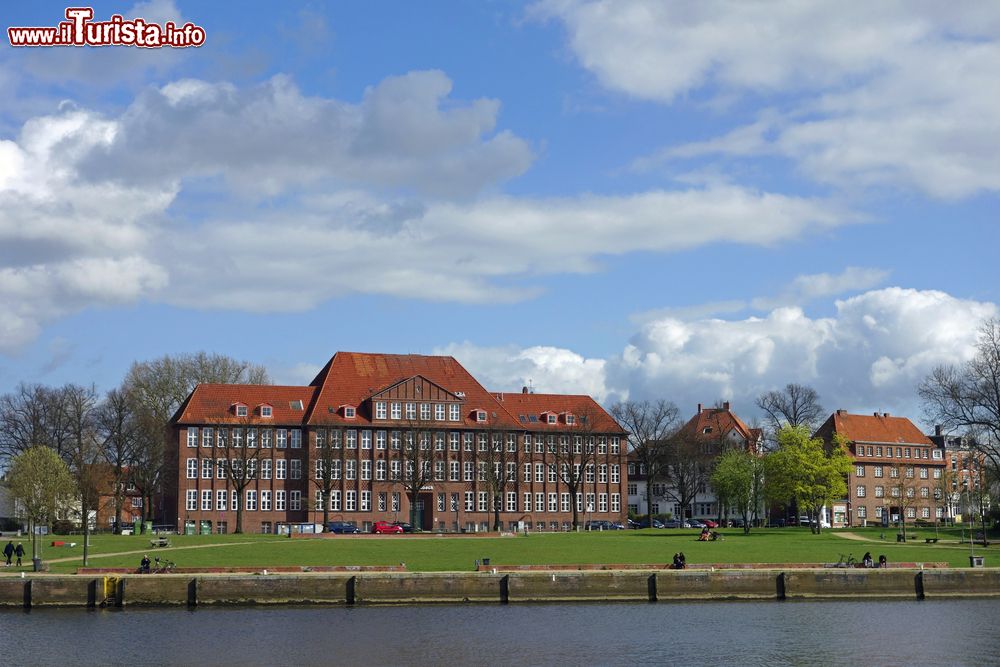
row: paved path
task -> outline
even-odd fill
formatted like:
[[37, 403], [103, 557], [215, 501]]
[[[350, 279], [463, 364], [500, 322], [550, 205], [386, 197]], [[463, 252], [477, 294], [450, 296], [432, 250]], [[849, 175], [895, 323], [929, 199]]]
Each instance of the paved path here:
[[[233, 546], [238, 545], [275, 543], [289, 540], [262, 540], [235, 542], [229, 542], [186, 546], [170, 547], [150, 548], [110, 553], [105, 553], [89, 554], [89, 559], [112, 557], [126, 555], [132, 555], [169, 552], [183, 550], [198, 549]], [[46, 559], [46, 562], [51, 563], [69, 562], [82, 559], [82, 552], [78, 555], [67, 557], [50, 559]]]

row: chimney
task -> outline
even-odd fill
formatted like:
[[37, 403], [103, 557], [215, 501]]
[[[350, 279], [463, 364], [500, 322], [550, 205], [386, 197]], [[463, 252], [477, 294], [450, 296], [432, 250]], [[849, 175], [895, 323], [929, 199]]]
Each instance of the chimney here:
[[886, 418], [890, 417], [890, 413], [886, 412], [882, 414]]
[[942, 425], [935, 425], [934, 429], [935, 431], [935, 436], [940, 437], [943, 433], [943, 429]]
[[723, 401], [723, 409], [728, 411], [729, 409], [730, 411], [730, 403], [729, 401], [725, 401], [724, 403]]
[[522, 394], [528, 394], [528, 388], [527, 386], [523, 386], [522, 389]]
[[702, 410], [702, 406], [703, 407], [701, 403], [698, 403], [697, 406], [697, 410], [699, 414]]
[[876, 412], [873, 413], [874, 418], [875, 417], [879, 417], [880, 415], [880, 413], [876, 411]]
[[837, 415], [843, 415], [847, 414], [847, 411], [844, 409], [837, 409], [836, 412]]

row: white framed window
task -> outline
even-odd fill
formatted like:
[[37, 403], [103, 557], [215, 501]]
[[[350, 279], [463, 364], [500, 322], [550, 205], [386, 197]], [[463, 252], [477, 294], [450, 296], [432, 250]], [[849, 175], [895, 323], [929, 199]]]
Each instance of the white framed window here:
[[348, 419], [352, 419], [356, 417], [356, 408], [352, 406], [344, 406], [344, 417]]
[[268, 405], [261, 405], [260, 410], [261, 417], [267, 418], [271, 418], [273, 413], [272, 406]]
[[464, 481], [469, 482], [474, 480], [474, 468], [472, 462], [466, 461], [463, 466], [464, 474]]
[[857, 465], [856, 468], [856, 477], [864, 477], [865, 475], [865, 466], [863, 465]]
[[347, 429], [345, 436], [345, 443], [347, 449], [357, 449], [357, 434], [356, 430], [352, 429]]
[[532, 504], [531, 499], [532, 497], [530, 492], [523, 492], [523, 512], [532, 512]]
[[296, 480], [302, 478], [302, 463], [301, 459], [290, 459], [290, 475], [291, 479]]
[[428, 403], [420, 403], [420, 420], [427, 421], [431, 419], [431, 405]]
[[236, 417], [244, 417], [248, 416], [248, 408], [246, 405], [238, 404], [236, 407]]
[[598, 496], [598, 512], [607, 512], [608, 506], [607, 493], [600, 493]]
[[884, 497], [884, 486], [875, 486], [875, 497], [879, 498]]
[[372, 470], [372, 460], [361, 460], [361, 480], [371, 480]]
[[345, 480], [352, 480], [356, 479], [356, 466], [357, 462], [354, 460], [347, 460], [345, 463]]
[[611, 464], [611, 484], [620, 484], [620, 464]]
[[356, 511], [356, 491], [352, 490], [347, 490], [345, 497], [345, 511]]
[[449, 450], [455, 452], [459, 451], [460, 445], [460, 436], [458, 432], [449, 432]]
[[856, 497], [861, 498], [865, 497], [866, 493], [866, 487], [863, 485], [857, 485], [856, 490]]
[[216, 472], [216, 479], [225, 479], [227, 476], [228, 463], [226, 459], [220, 459], [222, 458], [216, 460], [215, 468]]
[[186, 432], [187, 436], [187, 447], [197, 447], [198, 443], [198, 428], [194, 427], [189, 427]]
[[859, 519], [865, 519], [867, 516], [867, 510], [864, 505], [860, 505], [856, 507], [856, 517]]
[[467, 452], [472, 452], [473, 434], [470, 432], [464, 432], [463, 435], [463, 450]]
[[202, 479], [211, 479], [213, 476], [213, 460], [209, 458], [201, 459], [201, 475]]
[[566, 414], [565, 419], [567, 425], [574, 425], [575, 423], [575, 416], [571, 414]]
[[541, 483], [545, 481], [545, 468], [544, 464], [539, 462], [535, 464], [535, 482]]
[[212, 490], [206, 489], [201, 491], [201, 511], [212, 511]]
[[620, 453], [620, 440], [618, 436], [611, 436], [611, 452], [609, 453], [616, 455]]
[[466, 491], [464, 495], [464, 501], [465, 511], [470, 512], [474, 510], [474, 492]]
[[372, 432], [369, 430], [361, 430], [361, 449], [366, 450], [370, 450], [372, 447]]
[[261, 479], [267, 480], [271, 480], [272, 470], [272, 459], [262, 459], [260, 462]]
[[260, 509], [262, 512], [271, 511], [271, 500], [272, 492], [269, 490], [262, 490], [260, 493]]
[[488, 510], [488, 493], [484, 491], [480, 491], [478, 494], [478, 499], [477, 510], [480, 512], [484, 512]]
[[241, 448], [243, 441], [243, 429], [239, 428], [233, 428], [231, 434], [231, 440], [233, 448]]
[[275, 442], [276, 448], [282, 449], [286, 448], [287, 444], [287, 429], [279, 428], [275, 430]]
[[558, 497], [557, 493], [551, 492], [548, 495], [548, 512], [558, 512]]
[[257, 429], [253, 428], [248, 428], [246, 432], [246, 446], [249, 448], [255, 448], [257, 442], [256, 437], [257, 433]]
[[620, 493], [611, 493], [611, 512], [616, 513], [620, 512], [621, 508]]
[[207, 427], [202, 429], [202, 447], [209, 448], [213, 447], [214, 442], [213, 439], [213, 429]]
[[378, 511], [383, 512], [387, 511], [387, 496], [386, 492], [378, 492]]
[[440, 421], [444, 421], [446, 413], [446, 408], [445, 404], [438, 403], [434, 405], [435, 420]]
[[557, 422], [557, 415], [549, 413], [547, 416], [546, 422], [549, 424], [556, 424]]
[[286, 511], [286, 490], [275, 490], [275, 511]]
[[406, 402], [405, 405], [405, 411], [406, 419], [411, 420], [416, 419], [416, 403], [412, 402]]
[[400, 492], [393, 492], [391, 496], [391, 508], [394, 513], [400, 511], [401, 504], [400, 501]]
[[382, 420], [386, 419], [387, 415], [387, 405], [386, 401], [375, 401], [375, 418]]
[[256, 511], [257, 507], [257, 490], [246, 490], [245, 505], [245, 509], [248, 511]]
[[275, 462], [275, 479], [280, 480], [286, 479], [287, 473], [287, 461], [284, 459], [277, 459]]
[[883, 476], [883, 466], [879, 465], [877, 465], [873, 467], [873, 471], [874, 477], [878, 478], [882, 478]]
[[444, 451], [445, 447], [445, 434], [442, 432], [436, 432], [434, 435], [435, 451]]
[[523, 463], [523, 482], [530, 483], [531, 481], [532, 463]]
[[545, 494], [542, 492], [535, 492], [535, 512], [545, 512]]
[[506, 493], [506, 508], [505, 508], [507, 512], [517, 512], [517, 496], [516, 492], [511, 491]]
[[289, 499], [290, 511], [296, 511], [301, 510], [301, 491], [297, 490], [290, 491]]
[[371, 511], [371, 491], [367, 490], [361, 490], [361, 500], [360, 511]]
[[193, 489], [186, 490], [186, 510], [191, 511], [196, 511], [197, 509], [198, 496], [197, 495], [197, 490]]
[[449, 464], [449, 481], [459, 481], [459, 461], [450, 461]]
[[376, 432], [376, 439], [375, 437], [376, 445], [376, 449], [381, 450], [386, 450], [386, 431], [380, 430]]
[[390, 435], [390, 440], [392, 450], [400, 450], [401, 446], [401, 436], [399, 431], [392, 431]]
[[342, 499], [340, 490], [335, 489], [330, 491], [330, 509], [333, 511], [340, 511]]
[[290, 437], [291, 441], [290, 446], [294, 449], [300, 449], [302, 446], [302, 433], [300, 429], [292, 429], [290, 432]]
[[476, 412], [476, 420], [481, 423], [487, 421], [487, 415], [486, 411], [480, 410]]
[[187, 479], [196, 479], [198, 475], [198, 463], [197, 459], [192, 458], [188, 458], [186, 466], [187, 474]]
[[387, 467], [386, 460], [381, 459], [376, 462], [376, 481], [382, 481], [386, 480]]
[[607, 483], [607, 464], [601, 464], [598, 469], [598, 482], [603, 484]]
[[262, 429], [260, 433], [260, 448], [271, 448], [273, 439], [272, 437], [273, 433], [270, 429]]
[[531, 441], [532, 437], [531, 434], [524, 434], [524, 453], [530, 453], [531, 449]]
[[460, 421], [460, 405], [456, 403], [451, 403], [453, 404], [449, 404], [449, 421], [455, 422]]

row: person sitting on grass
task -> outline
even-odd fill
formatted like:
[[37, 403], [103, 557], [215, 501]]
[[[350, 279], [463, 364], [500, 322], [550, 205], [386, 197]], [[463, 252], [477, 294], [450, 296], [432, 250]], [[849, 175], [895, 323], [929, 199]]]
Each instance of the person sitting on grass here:
[[710, 534], [708, 529], [707, 527], [702, 530], [702, 531], [699, 536], [698, 541], [708, 541], [710, 538]]
[[682, 569], [683, 565], [679, 555], [681, 554], [675, 553], [673, 557], [672, 569]]
[[686, 558], [682, 551], [679, 554], [680, 569], [686, 569]]
[[865, 568], [873, 568], [873, 560], [870, 552], [866, 552], [862, 559], [862, 566]]
[[150, 569], [151, 563], [148, 555], [144, 555], [140, 563], [139, 569], [139, 573], [146, 574], [150, 573]]
[[881, 568], [887, 568], [887, 560], [885, 555], [880, 555], [878, 561], [878, 567]]
[[710, 535], [711, 542], [712, 541], [721, 541], [724, 539], [722, 535], [716, 531], [712, 531]]

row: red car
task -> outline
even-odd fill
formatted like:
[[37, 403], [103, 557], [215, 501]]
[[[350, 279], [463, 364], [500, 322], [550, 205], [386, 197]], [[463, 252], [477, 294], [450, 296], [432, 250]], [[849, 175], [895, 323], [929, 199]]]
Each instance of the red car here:
[[378, 521], [373, 524], [372, 533], [377, 534], [402, 534], [404, 531], [402, 527], [386, 521]]
[[707, 527], [711, 529], [714, 529], [718, 527], [717, 523], [709, 519], [705, 519], [701, 521]]

